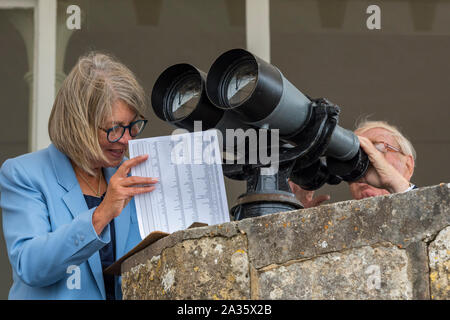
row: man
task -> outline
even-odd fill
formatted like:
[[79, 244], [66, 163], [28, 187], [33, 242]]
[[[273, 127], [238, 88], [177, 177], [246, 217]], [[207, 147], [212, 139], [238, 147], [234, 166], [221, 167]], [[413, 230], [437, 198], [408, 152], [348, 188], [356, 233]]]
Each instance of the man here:
[[[355, 132], [359, 139], [361, 147], [368, 155], [370, 162], [369, 168], [365, 176], [358, 181], [349, 183], [350, 191], [353, 198], [358, 200], [364, 198], [408, 191], [416, 187], [410, 181], [414, 171], [416, 153], [410, 141], [403, 136], [397, 128], [383, 121], [365, 121], [359, 125]], [[330, 195], [321, 195], [314, 198], [314, 191], [308, 191], [303, 189], [291, 181], [289, 181], [290, 186], [297, 199], [307, 208], [318, 206], [325, 201], [330, 199]]]

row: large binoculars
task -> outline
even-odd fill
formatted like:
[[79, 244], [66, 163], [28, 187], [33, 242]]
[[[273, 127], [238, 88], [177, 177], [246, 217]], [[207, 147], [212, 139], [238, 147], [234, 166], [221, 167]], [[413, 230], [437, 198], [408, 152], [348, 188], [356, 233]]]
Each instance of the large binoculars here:
[[[258, 130], [277, 131], [277, 144], [277, 150], [257, 143], [245, 143], [245, 150], [265, 148], [272, 152], [278, 152], [277, 165], [281, 172], [275, 173], [270, 183], [267, 177], [261, 178], [262, 163], [223, 164], [224, 175], [231, 179], [248, 180], [246, 198], [257, 195], [257, 209], [261, 210], [260, 203], [273, 200], [274, 194], [277, 202], [282, 202], [287, 193], [291, 196], [288, 179], [308, 190], [316, 190], [326, 183], [337, 184], [343, 181], [356, 181], [364, 175], [369, 165], [368, 157], [361, 148], [357, 136], [352, 132], [339, 126], [338, 121], [340, 108], [325, 99], [313, 99], [302, 93], [282, 75], [279, 69], [246, 50], [240, 49], [232, 49], [219, 56], [206, 73], [189, 64], [181, 63], [169, 67], [159, 76], [152, 90], [151, 101], [154, 112], [161, 119], [175, 126], [193, 132], [196, 121], [201, 121], [203, 130], [216, 129], [226, 136], [225, 130]], [[230, 150], [223, 146], [223, 154], [236, 153], [236, 148]], [[281, 207], [277, 209], [269, 209], [275, 212], [287, 208]], [[262, 214], [246, 213], [244, 217]], [[261, 194], [268, 196], [265, 200], [261, 198]]]
[[308, 97], [291, 84], [276, 67], [243, 49], [234, 49], [224, 53], [215, 60], [207, 74], [189, 64], [176, 64], [166, 69], [157, 80], [152, 91], [151, 101], [154, 112], [161, 119], [177, 127], [193, 131], [195, 121], [201, 121], [203, 129], [216, 129], [224, 133], [226, 129], [237, 129], [262, 128], [270, 130], [278, 129], [281, 143], [291, 147], [283, 153], [297, 154], [297, 161], [291, 172], [290, 179], [305, 189], [312, 190], [319, 189], [324, 183], [337, 184], [340, 180], [355, 181], [364, 175], [368, 165], [367, 157], [360, 147], [358, 139], [354, 133], [337, 125], [340, 109], [323, 98], [315, 100]]

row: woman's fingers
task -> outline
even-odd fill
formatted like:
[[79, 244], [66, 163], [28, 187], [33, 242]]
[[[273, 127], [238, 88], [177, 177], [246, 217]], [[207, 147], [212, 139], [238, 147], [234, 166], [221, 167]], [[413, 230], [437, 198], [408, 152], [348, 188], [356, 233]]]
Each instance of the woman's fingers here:
[[155, 190], [155, 187], [150, 185], [157, 183], [159, 180], [158, 178], [148, 177], [143, 177], [135, 176], [127, 177], [132, 167], [134, 167], [144, 162], [148, 159], [148, 153], [128, 160], [123, 162], [116, 173], [120, 178], [116, 181], [120, 187], [125, 187], [126, 189], [122, 191], [128, 196], [132, 196], [136, 194], [144, 193]]
[[120, 176], [125, 177], [128, 175], [132, 167], [133, 167], [147, 160], [148, 158], [148, 154], [146, 154], [144, 155], [138, 156], [134, 158], [128, 160], [122, 163], [122, 164], [119, 168], [116, 173], [120, 174]]
[[150, 192], [154, 191], [156, 187], [154, 186], [145, 186], [143, 187], [131, 187], [127, 188], [127, 192], [129, 196], [133, 196], [136, 195]]
[[133, 176], [129, 177], [128, 175], [132, 167], [136, 166], [142, 163], [148, 159], [148, 154], [142, 155], [123, 162], [114, 175], [111, 179], [108, 187], [108, 191], [110, 191], [112, 197], [111, 199], [119, 200], [123, 200], [133, 196], [137, 194], [145, 193], [153, 191], [156, 188], [152, 185], [159, 181], [158, 178]]
[[150, 184], [154, 184], [158, 182], [159, 181], [157, 178], [147, 177], [142, 177], [134, 176], [130, 177], [124, 178], [121, 184], [122, 186], [127, 187], [133, 186], [136, 185], [141, 185], [145, 186]]

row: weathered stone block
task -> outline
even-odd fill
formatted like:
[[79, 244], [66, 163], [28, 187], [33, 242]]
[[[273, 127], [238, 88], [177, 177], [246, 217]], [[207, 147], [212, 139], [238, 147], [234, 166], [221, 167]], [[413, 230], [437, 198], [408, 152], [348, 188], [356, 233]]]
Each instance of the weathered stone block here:
[[429, 251], [430, 276], [431, 296], [432, 299], [439, 299], [450, 300], [450, 227], [447, 227], [438, 234], [434, 241], [430, 242]]
[[408, 257], [405, 251], [387, 243], [387, 246], [378, 246], [373, 248], [369, 246], [327, 254], [306, 260], [295, 261], [279, 266], [266, 267], [259, 271], [258, 283], [259, 299], [389, 299], [412, 299], [412, 284], [408, 276]]
[[122, 274], [123, 295], [129, 299], [250, 299], [250, 282], [246, 239], [242, 234], [230, 238], [218, 237], [205, 237], [183, 241], [170, 248], [165, 248], [160, 255], [154, 256], [145, 263], [138, 264], [129, 271]]

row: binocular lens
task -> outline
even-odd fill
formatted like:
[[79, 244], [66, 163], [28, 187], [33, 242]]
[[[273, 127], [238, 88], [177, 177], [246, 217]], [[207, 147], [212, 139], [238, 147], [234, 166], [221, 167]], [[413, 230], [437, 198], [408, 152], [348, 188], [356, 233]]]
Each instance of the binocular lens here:
[[189, 73], [181, 78], [172, 88], [169, 96], [167, 108], [166, 110], [170, 120], [174, 121], [182, 119], [191, 114], [198, 104], [200, 100], [202, 91], [202, 82], [199, 74]]
[[241, 104], [249, 98], [253, 92], [256, 87], [258, 76], [258, 69], [256, 63], [252, 60], [247, 60], [237, 64], [228, 74], [225, 79], [225, 85], [227, 104], [232, 108], [237, 106]]

